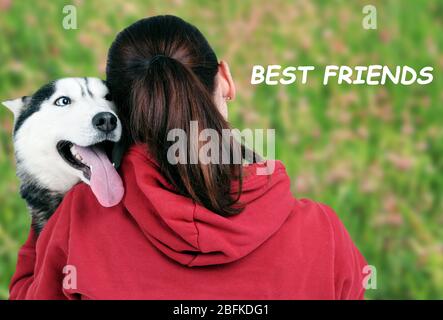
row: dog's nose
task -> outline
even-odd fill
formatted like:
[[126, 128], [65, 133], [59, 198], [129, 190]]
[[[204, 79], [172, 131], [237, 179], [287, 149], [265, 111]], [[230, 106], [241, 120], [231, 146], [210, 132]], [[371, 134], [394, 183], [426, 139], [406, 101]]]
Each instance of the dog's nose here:
[[105, 133], [109, 133], [116, 129], [117, 125], [117, 117], [113, 114], [109, 112], [102, 112], [100, 113], [99, 113], [93, 117], [92, 122], [93, 126], [99, 130]]

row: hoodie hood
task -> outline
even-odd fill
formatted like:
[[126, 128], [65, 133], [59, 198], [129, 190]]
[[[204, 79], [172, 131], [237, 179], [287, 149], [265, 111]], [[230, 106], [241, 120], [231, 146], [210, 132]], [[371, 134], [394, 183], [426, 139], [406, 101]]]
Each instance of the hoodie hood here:
[[174, 191], [174, 187], [163, 177], [156, 162], [149, 156], [145, 145], [134, 145], [129, 150], [123, 160], [121, 169], [126, 191], [123, 203], [127, 211], [138, 225], [145, 236], [156, 248], [175, 261], [186, 266], [202, 266], [228, 263], [239, 259], [251, 253], [276, 233], [284, 223], [293, 210], [295, 200], [290, 191], [290, 180], [282, 163], [275, 160], [273, 173], [268, 175], [257, 175], [256, 172], [259, 167], [265, 168], [265, 164], [253, 164], [244, 168], [243, 192], [239, 201], [247, 206], [240, 214], [229, 217], [223, 217], [197, 204], [191, 199], [178, 194]]

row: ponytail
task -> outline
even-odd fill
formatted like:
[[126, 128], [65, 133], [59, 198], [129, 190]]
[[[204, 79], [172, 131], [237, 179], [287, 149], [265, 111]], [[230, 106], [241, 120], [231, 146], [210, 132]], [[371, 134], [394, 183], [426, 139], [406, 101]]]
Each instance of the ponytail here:
[[[202, 34], [193, 26], [179, 18], [172, 16], [157, 16], [141, 20], [122, 31], [111, 46], [108, 56], [107, 73], [107, 82], [127, 133], [133, 142], [145, 143], [150, 154], [157, 162], [163, 175], [167, 178], [180, 194], [190, 197], [196, 202], [216, 213], [225, 216], [236, 214], [242, 211], [243, 207], [239, 202], [242, 189], [242, 164], [234, 162], [232, 157], [227, 165], [222, 158], [224, 144], [232, 150], [240, 146], [243, 155], [246, 148], [231, 137], [226, 141], [222, 135], [224, 129], [230, 129], [229, 125], [218, 110], [214, 102], [213, 95], [218, 67], [217, 57]], [[192, 162], [190, 158], [193, 151], [201, 149], [200, 141], [195, 146], [192, 141], [199, 141], [197, 136], [192, 138], [191, 121], [196, 121], [199, 129], [197, 134], [206, 129], [212, 129], [217, 132], [220, 161], [213, 163]], [[175, 142], [168, 140], [168, 133], [175, 129], [184, 130], [188, 141], [187, 146], [186, 163], [171, 163], [168, 159], [168, 151]], [[233, 180], [240, 182], [236, 196], [230, 191]]]
[[[191, 158], [192, 149], [201, 147], [191, 145], [192, 141], [198, 141], [198, 137], [192, 137], [190, 125], [192, 120], [197, 122], [199, 131], [206, 129], [215, 129], [220, 135], [218, 140], [222, 142], [221, 135], [223, 129], [229, 129], [229, 125], [216, 108], [211, 95], [192, 70], [173, 58], [162, 55], [154, 57], [144, 66], [146, 70], [134, 82], [131, 93], [132, 105], [130, 122], [131, 126], [131, 135], [135, 141], [147, 144], [150, 154], [154, 156], [159, 164], [163, 174], [175, 187], [181, 194], [191, 197], [196, 202], [221, 215], [232, 215], [241, 211], [241, 205], [233, 205], [238, 201], [239, 195], [234, 199], [231, 195], [231, 181], [235, 179], [241, 180], [241, 165], [223, 164], [221, 160], [216, 163], [203, 164], [199, 161], [193, 165]], [[168, 141], [168, 132], [178, 128], [183, 129], [188, 139], [186, 157], [186, 163], [171, 164], [167, 157], [168, 151], [175, 141]], [[221, 146], [218, 155], [222, 154]]]

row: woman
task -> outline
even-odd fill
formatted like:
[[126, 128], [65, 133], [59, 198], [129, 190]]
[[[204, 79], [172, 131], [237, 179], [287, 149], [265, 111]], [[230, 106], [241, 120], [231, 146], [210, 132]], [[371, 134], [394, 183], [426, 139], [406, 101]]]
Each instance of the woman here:
[[[362, 299], [364, 292], [362, 281], [365, 262], [334, 212], [326, 206], [309, 200], [297, 200], [290, 194], [290, 182], [283, 165], [278, 161], [268, 176], [256, 174], [265, 164], [197, 164], [172, 163], [167, 154], [174, 142], [167, 138], [172, 129], [180, 129], [191, 137], [190, 121], [197, 121], [200, 130], [212, 129], [220, 135], [229, 126], [227, 122], [227, 101], [235, 98], [235, 89], [227, 63], [220, 62], [204, 37], [195, 27], [174, 16], [158, 16], [139, 21], [121, 32], [113, 43], [108, 56], [107, 81], [126, 130], [126, 142], [119, 145], [124, 154], [120, 170], [125, 186], [125, 197], [119, 205], [112, 208], [102, 208], [87, 185], [81, 184], [72, 189], [36, 241], [33, 232], [20, 252], [17, 270], [10, 287], [11, 299], [133, 299]], [[201, 147], [190, 144], [188, 150]], [[235, 146], [231, 139], [228, 146]]]

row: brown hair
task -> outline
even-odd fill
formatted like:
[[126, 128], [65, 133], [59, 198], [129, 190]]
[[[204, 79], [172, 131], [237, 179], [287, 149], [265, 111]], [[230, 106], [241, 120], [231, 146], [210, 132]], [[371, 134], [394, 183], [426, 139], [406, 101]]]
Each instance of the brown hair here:
[[[166, 138], [171, 129], [182, 129], [190, 137], [190, 121], [197, 121], [199, 131], [209, 128], [217, 130], [221, 142], [222, 130], [230, 128], [228, 123], [219, 112], [213, 100], [218, 63], [217, 57], [202, 33], [194, 26], [177, 17], [166, 15], [143, 19], [131, 25], [118, 34], [108, 53], [107, 74], [107, 83], [127, 134], [133, 142], [146, 143], [150, 153], [158, 163], [163, 175], [172, 183], [179, 193], [190, 197], [212, 211], [225, 216], [241, 212], [242, 207], [238, 202], [241, 193], [242, 175], [242, 164], [222, 164], [201, 164], [170, 164], [167, 158], [168, 148], [174, 143]], [[240, 187], [236, 197], [231, 196], [231, 184], [232, 180], [239, 180]], [[230, 139], [229, 144], [237, 143], [234, 139]], [[245, 149], [242, 144], [242, 155]]]

